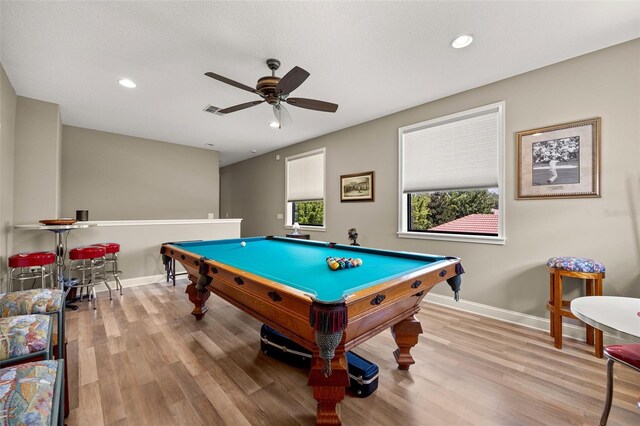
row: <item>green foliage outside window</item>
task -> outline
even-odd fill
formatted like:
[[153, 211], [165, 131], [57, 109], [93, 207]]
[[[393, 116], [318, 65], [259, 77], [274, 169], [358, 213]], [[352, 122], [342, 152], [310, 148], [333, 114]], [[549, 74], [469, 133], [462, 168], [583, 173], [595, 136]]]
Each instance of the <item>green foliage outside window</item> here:
[[301, 225], [322, 226], [324, 223], [324, 206], [322, 201], [308, 201], [304, 202], [297, 202], [293, 203], [293, 222], [297, 222]]
[[459, 191], [424, 193], [417, 193], [409, 194], [410, 208], [410, 230], [415, 231], [428, 230], [434, 227], [475, 213], [484, 214], [491, 214], [493, 209], [499, 209], [499, 199], [498, 194], [487, 190], [474, 190], [470, 191]]

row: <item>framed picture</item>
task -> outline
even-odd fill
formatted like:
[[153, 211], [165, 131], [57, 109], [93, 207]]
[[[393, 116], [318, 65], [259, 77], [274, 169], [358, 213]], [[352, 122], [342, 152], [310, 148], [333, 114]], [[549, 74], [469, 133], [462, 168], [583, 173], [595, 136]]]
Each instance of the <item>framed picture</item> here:
[[372, 171], [367, 172], [345, 175], [340, 176], [340, 186], [341, 202], [352, 201], [374, 201], [374, 172]]
[[601, 118], [596, 118], [525, 131], [517, 132], [518, 173], [517, 199], [564, 198], [600, 197], [600, 136]]

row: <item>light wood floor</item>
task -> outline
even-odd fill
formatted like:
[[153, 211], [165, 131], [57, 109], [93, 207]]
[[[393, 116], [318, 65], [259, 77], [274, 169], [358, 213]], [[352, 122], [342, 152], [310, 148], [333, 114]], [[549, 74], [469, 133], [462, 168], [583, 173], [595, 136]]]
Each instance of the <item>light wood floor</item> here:
[[[80, 310], [67, 315], [68, 357], [71, 411], [67, 425], [284, 425], [314, 425], [316, 404], [306, 383], [306, 372], [283, 364], [259, 353], [259, 322], [213, 295], [209, 300], [210, 311], [200, 323], [190, 315], [191, 306], [184, 292], [186, 282], [183, 278], [175, 288], [165, 283], [125, 289], [125, 295], [110, 303], [106, 293], [100, 293], [97, 311], [88, 308], [86, 302], [80, 304]], [[534, 425], [597, 424], [601, 412], [605, 382], [605, 361], [593, 357], [590, 348], [579, 342], [568, 340], [563, 351], [557, 351], [546, 333], [429, 304], [418, 315], [425, 332], [412, 353], [417, 362], [409, 371], [398, 371], [392, 352], [395, 348], [390, 332], [384, 332], [358, 347], [356, 352], [380, 366], [379, 388], [372, 396], [362, 399], [347, 397], [340, 406], [344, 425]], [[636, 402], [640, 394], [640, 374], [617, 364], [614, 400], [609, 425], [639, 425], [640, 417]]]

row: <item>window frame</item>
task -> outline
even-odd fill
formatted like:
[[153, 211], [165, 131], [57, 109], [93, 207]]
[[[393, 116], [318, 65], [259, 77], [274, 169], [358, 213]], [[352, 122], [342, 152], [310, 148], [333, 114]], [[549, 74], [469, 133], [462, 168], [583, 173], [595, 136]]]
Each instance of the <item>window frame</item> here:
[[[505, 197], [505, 101], [498, 102], [435, 118], [399, 128], [398, 133], [398, 228], [397, 237], [405, 238], [460, 242], [504, 245], [506, 241], [505, 230], [506, 217]], [[403, 136], [424, 127], [432, 127], [441, 123], [449, 123], [453, 121], [458, 121], [492, 110], [497, 110], [498, 128], [498, 189], [499, 205], [498, 236], [490, 236], [486, 235], [412, 231], [408, 231], [409, 225], [408, 196], [403, 191], [404, 168], [403, 161]]]
[[[322, 154], [323, 176], [323, 196], [322, 200], [323, 204], [323, 225], [300, 225], [300, 230], [319, 231], [326, 231], [327, 215], [326, 192], [327, 187], [326, 182], [326, 147], [321, 147], [323, 148], [316, 149], [298, 154], [285, 157], [285, 225], [285, 229], [293, 229], [293, 204], [296, 203], [287, 201], [289, 190], [288, 169], [289, 171], [288, 162], [297, 159]], [[310, 201], [321, 201], [319, 200], [307, 200]]]

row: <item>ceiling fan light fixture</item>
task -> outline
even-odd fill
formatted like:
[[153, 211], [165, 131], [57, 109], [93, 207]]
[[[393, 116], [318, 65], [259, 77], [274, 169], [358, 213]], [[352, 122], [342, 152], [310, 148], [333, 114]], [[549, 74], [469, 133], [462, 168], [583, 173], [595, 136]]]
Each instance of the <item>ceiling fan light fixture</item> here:
[[455, 48], [456, 49], [460, 49], [469, 46], [473, 41], [473, 36], [470, 34], [463, 34], [458, 36], [451, 41], [451, 47]]
[[124, 78], [126, 79], [122, 79], [118, 80], [118, 83], [122, 86], [128, 88], [135, 88], [137, 85], [132, 80], [128, 79]]

